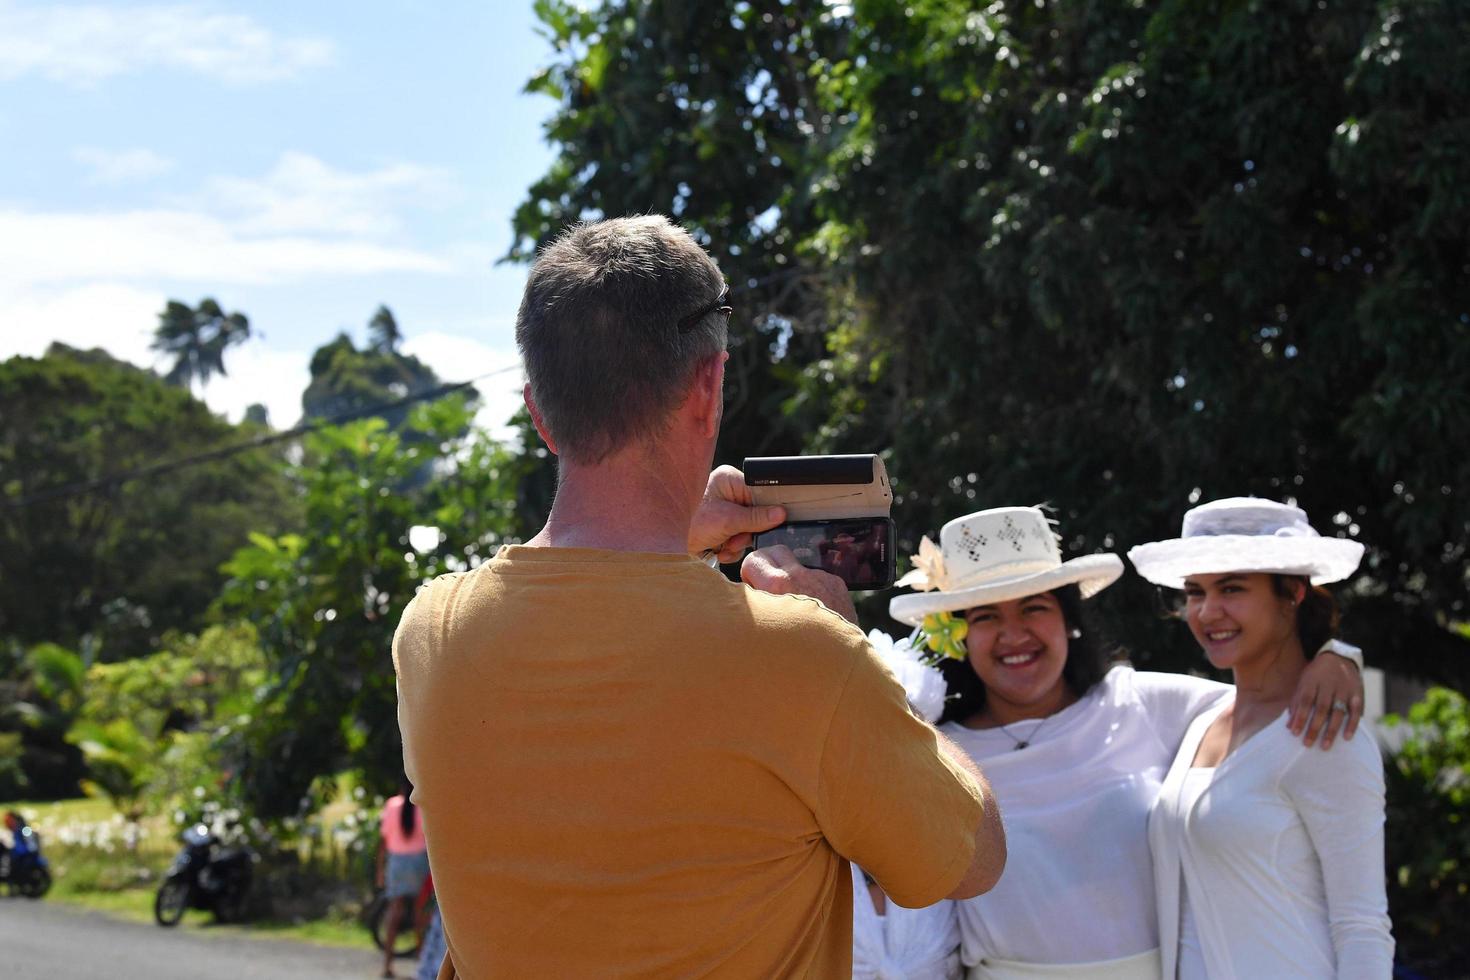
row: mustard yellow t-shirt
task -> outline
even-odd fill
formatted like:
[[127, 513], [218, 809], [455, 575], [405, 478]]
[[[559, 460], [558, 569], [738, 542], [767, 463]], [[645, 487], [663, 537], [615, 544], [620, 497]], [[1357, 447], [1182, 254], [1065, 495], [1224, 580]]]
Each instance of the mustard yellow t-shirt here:
[[694, 559], [653, 554], [514, 546], [472, 572], [443, 576], [424, 588], [405, 612], [394, 642], [405, 762], [421, 809], [452, 962], [460, 977], [614, 978], [619, 977], [844, 977], [851, 974], [851, 894], [847, 858], [867, 869], [900, 905], [928, 905], [954, 890], [971, 862], [983, 802], [973, 780], [938, 753], [934, 732], [907, 712], [903, 692], [855, 628], [811, 599], [772, 596], [732, 583]]

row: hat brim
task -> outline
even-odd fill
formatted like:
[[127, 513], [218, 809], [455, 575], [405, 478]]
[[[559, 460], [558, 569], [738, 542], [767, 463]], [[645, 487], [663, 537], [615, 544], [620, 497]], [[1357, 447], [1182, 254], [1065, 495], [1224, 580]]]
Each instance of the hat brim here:
[[919, 626], [925, 616], [936, 613], [957, 611], [983, 605], [1022, 598], [1073, 584], [1078, 585], [1083, 598], [1089, 598], [1111, 585], [1120, 577], [1125, 567], [1120, 557], [1110, 554], [1096, 554], [1072, 559], [1044, 572], [988, 582], [976, 586], [950, 591], [915, 592], [891, 599], [889, 612], [894, 619], [912, 626]]
[[1186, 578], [1192, 575], [1233, 573], [1268, 573], [1307, 576], [1314, 585], [1345, 580], [1357, 570], [1364, 552], [1363, 543], [1342, 538], [1328, 537], [1247, 535], [1217, 535], [1172, 539], [1140, 545], [1129, 550], [1128, 557], [1143, 578], [1165, 588], [1182, 589]]

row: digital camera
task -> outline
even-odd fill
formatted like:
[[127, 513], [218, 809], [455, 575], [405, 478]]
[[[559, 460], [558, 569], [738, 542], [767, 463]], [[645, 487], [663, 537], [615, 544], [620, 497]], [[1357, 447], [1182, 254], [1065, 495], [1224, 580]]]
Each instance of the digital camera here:
[[786, 509], [787, 522], [755, 537], [755, 547], [788, 546], [802, 565], [839, 576], [851, 591], [874, 590], [891, 587], [895, 573], [895, 531], [891, 516], [892, 492], [882, 460], [874, 454], [747, 458], [742, 469], [756, 505], [780, 505]]

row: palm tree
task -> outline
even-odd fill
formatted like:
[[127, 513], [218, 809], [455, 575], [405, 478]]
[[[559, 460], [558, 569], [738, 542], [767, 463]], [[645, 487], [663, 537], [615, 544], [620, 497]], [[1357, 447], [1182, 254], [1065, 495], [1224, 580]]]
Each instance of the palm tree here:
[[249, 322], [243, 313], [226, 314], [213, 298], [203, 298], [196, 309], [171, 299], [160, 316], [151, 348], [173, 357], [174, 363], [164, 378], [168, 383], [191, 388], [196, 379], [203, 387], [214, 374], [225, 375], [224, 353], [231, 346], [242, 342], [250, 336]]
[[402, 333], [390, 309], [385, 305], [381, 304], [369, 322], [369, 343], [372, 348], [384, 354], [394, 354], [402, 339]]

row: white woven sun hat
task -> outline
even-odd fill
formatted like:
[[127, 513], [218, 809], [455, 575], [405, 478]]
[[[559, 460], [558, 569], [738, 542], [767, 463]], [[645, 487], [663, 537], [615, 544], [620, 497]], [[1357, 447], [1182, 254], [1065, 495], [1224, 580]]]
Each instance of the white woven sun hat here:
[[1127, 555], [1143, 578], [1160, 586], [1181, 590], [1189, 575], [1253, 572], [1308, 576], [1313, 584], [1336, 582], [1351, 576], [1361, 561], [1365, 546], [1354, 540], [1321, 536], [1308, 522], [1306, 514], [1298, 507], [1261, 498], [1237, 497], [1212, 501], [1185, 512], [1181, 537], [1132, 547]]
[[1076, 583], [1085, 599], [1101, 591], [1121, 577], [1124, 563], [1114, 554], [1096, 554], [1063, 561], [1054, 532], [1042, 511], [1032, 507], [1005, 507], [981, 511], [950, 521], [941, 530], [939, 547], [925, 536], [913, 561], [914, 568], [895, 584], [922, 590], [891, 599], [890, 616], [915, 627], [928, 615], [1021, 598]]

